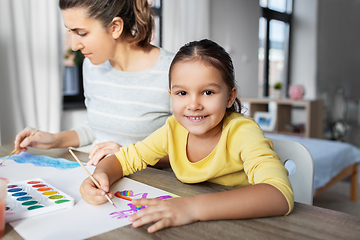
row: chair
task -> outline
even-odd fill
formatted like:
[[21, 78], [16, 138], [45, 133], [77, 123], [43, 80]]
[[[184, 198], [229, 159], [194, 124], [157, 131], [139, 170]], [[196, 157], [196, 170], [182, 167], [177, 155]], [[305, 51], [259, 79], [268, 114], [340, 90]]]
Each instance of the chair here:
[[313, 193], [314, 171], [314, 166], [313, 159], [311, 155], [307, 149], [301, 144], [297, 142], [285, 140], [275, 139], [268, 138], [272, 141], [275, 152], [279, 155], [281, 161], [287, 169], [289, 173], [289, 179], [292, 185], [294, 196], [294, 201], [310, 205], [313, 205]]

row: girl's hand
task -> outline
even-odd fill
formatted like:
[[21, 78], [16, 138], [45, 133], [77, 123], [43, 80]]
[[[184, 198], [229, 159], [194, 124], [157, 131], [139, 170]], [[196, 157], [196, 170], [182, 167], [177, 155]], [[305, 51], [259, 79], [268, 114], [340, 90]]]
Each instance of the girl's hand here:
[[93, 165], [91, 164], [97, 165], [99, 161], [100, 161], [105, 157], [110, 154], [113, 154], [119, 151], [121, 145], [111, 141], [107, 142], [105, 142], [97, 144], [94, 146], [89, 155], [89, 159], [91, 159], [85, 164], [88, 166]]
[[18, 150], [14, 153], [19, 154], [22, 150], [26, 151], [28, 146], [32, 147], [44, 149], [48, 149], [52, 148], [55, 141], [56, 141], [54, 135], [50, 133], [38, 131], [32, 136], [32, 135], [36, 130], [32, 128], [28, 127], [27, 127], [19, 133], [17, 135], [14, 142], [15, 148]]
[[80, 192], [82, 196], [83, 199], [90, 204], [97, 205], [99, 205], [107, 202], [107, 197], [106, 199], [105, 194], [106, 192], [111, 199], [113, 195], [112, 191], [108, 193], [109, 189], [109, 179], [106, 173], [98, 173], [93, 175], [93, 176], [99, 183], [102, 189], [98, 189], [94, 183], [89, 177], [84, 180], [80, 188]]
[[147, 206], [147, 208], [141, 210], [136, 213], [128, 218], [134, 228], [153, 222], [157, 222], [148, 228], [148, 232], [152, 233], [167, 227], [174, 226], [179, 226], [189, 224], [195, 222], [199, 220], [196, 216], [196, 206], [192, 203], [192, 198], [188, 197], [181, 198], [175, 198], [163, 200], [157, 199], [137, 199], [132, 201], [132, 204], [139, 206]]

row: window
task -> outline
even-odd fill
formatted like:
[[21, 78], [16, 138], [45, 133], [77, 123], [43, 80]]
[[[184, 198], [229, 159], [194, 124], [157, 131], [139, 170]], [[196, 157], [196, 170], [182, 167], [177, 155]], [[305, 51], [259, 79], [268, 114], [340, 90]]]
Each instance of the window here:
[[[84, 101], [84, 95], [82, 75], [82, 70], [83, 56], [80, 51], [75, 52], [71, 50], [70, 34], [64, 26], [65, 36], [65, 58], [64, 60], [65, 70], [63, 86], [63, 108], [68, 109], [85, 108]], [[162, 0], [148, 0], [154, 15], [155, 29], [152, 44], [161, 48], [162, 44]]]
[[289, 82], [288, 71], [289, 67], [289, 47], [290, 31], [292, 8], [292, 0], [260, 0], [259, 2], [262, 9], [262, 16], [259, 21], [259, 54], [258, 52], [259, 60], [259, 96], [267, 97], [273, 89], [272, 87], [278, 82], [282, 82], [283, 89], [287, 89]]

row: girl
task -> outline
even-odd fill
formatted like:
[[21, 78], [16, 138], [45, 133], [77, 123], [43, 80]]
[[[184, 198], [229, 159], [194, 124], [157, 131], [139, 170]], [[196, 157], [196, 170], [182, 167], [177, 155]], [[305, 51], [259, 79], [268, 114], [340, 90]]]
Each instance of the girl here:
[[175, 198], [167, 200], [151, 199], [141, 199], [133, 200], [132, 204], [148, 207], [136, 213], [129, 218], [135, 228], [151, 222], [155, 222], [147, 231], [154, 232], [166, 227], [183, 225], [198, 221], [251, 218], [274, 216], [289, 214], [293, 208], [293, 194], [286, 170], [273, 150], [271, 141], [265, 138], [263, 133], [257, 124], [251, 119], [240, 114], [241, 106], [237, 96], [232, 62], [230, 57], [222, 47], [209, 40], [204, 40], [197, 42], [192, 42], [182, 47], [175, 56], [170, 67], [170, 92], [174, 116], [169, 117], [165, 125], [142, 141], [122, 148], [114, 155], [108, 156], [98, 164], [93, 175], [100, 183], [103, 189], [97, 189], [89, 178], [84, 181], [80, 189], [83, 199], [92, 204], [101, 204], [107, 201], [103, 194], [109, 191], [109, 186], [122, 177], [145, 168], [149, 165], [153, 165], [165, 155], [169, 155], [171, 166], [177, 178], [184, 183], [196, 183], [208, 181], [224, 185], [237, 187], [237, 189], [229, 191], [189, 197]]
[[83, 146], [93, 143], [93, 148], [90, 153], [88, 165], [95, 164], [106, 155], [117, 152], [121, 146], [142, 140], [161, 126], [171, 114], [170, 99], [167, 92], [168, 86], [168, 72], [173, 54], [150, 44], [153, 31], [153, 18], [147, 0], [101, 0], [60, 0], [59, 4], [65, 26], [71, 32], [72, 46], [73, 51], [80, 50], [86, 58], [83, 65], [85, 102], [87, 109], [88, 123], [71, 130], [53, 134], [39, 131], [33, 136], [30, 136], [36, 129], [26, 128], [17, 135], [15, 141], [15, 147], [18, 154], [21, 148], [25, 150], [27, 146], [46, 149]]

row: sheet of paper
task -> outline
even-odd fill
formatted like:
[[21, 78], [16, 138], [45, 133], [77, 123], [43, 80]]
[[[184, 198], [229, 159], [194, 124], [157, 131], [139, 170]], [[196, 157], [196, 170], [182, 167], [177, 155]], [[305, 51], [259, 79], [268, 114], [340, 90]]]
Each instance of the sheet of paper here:
[[[2, 165], [0, 165], [0, 177], [6, 178], [10, 181], [17, 181], [30, 180], [36, 178], [40, 178], [72, 197], [75, 201], [75, 205], [71, 208], [15, 221], [10, 223], [13, 228], [25, 239], [83, 239], [92, 237], [100, 234], [129, 224], [128, 217], [140, 209], [132, 204], [127, 198], [153, 198], [158, 197], [169, 198], [171, 194], [161, 190], [135, 181], [127, 178], [121, 179], [110, 188], [117, 195], [112, 199], [117, 208], [108, 202], [102, 205], [98, 206], [91, 205], [82, 200], [79, 190], [84, 179], [88, 177], [87, 173], [75, 162], [64, 159], [33, 155], [26, 153], [12, 156]], [[90, 173], [94, 172], [95, 166], [86, 166]]]
[[[56, 239], [86, 239], [129, 224], [127, 217], [131, 215], [137, 211], [136, 206], [132, 205], [130, 201], [114, 196], [113, 201], [117, 208], [108, 202], [102, 205], [97, 206], [91, 205], [81, 200], [72, 208], [17, 221], [10, 223], [13, 228], [25, 239]], [[138, 182], [127, 178], [123, 178], [113, 185], [111, 190], [119, 196], [120, 192], [125, 196], [136, 198], [144, 197], [151, 198], [162, 196], [168, 197], [170, 194], [164, 191]], [[73, 174], [72, 182], [77, 188], [81, 183], [80, 178]], [[76, 173], [77, 169], [73, 169], [72, 172]], [[57, 180], [52, 181], [57, 183]], [[64, 191], [69, 190], [64, 188]], [[49, 177], [47, 181], [51, 180]]]
[[0, 175], [2, 178], [6, 178], [10, 181], [19, 181], [26, 180], [32, 178], [45, 178], [49, 176], [56, 175], [61, 172], [64, 171], [53, 167], [39, 167], [34, 165], [30, 163], [18, 163], [11, 159], [9, 159], [2, 165], [0, 165]]

